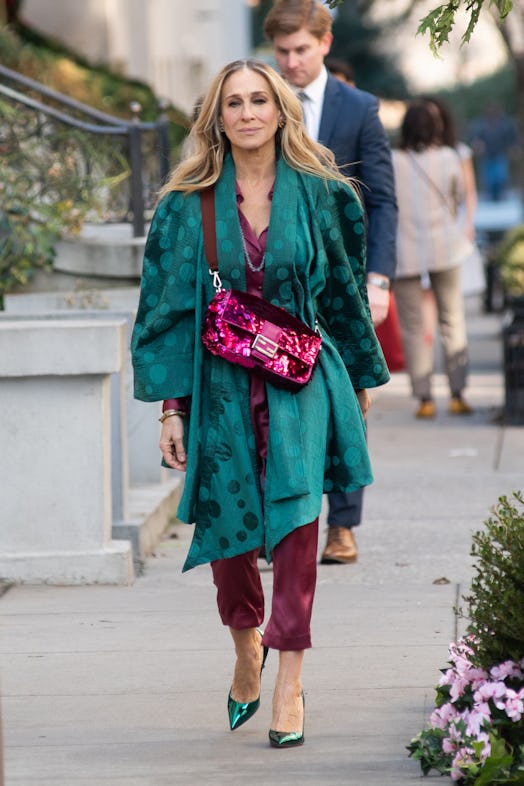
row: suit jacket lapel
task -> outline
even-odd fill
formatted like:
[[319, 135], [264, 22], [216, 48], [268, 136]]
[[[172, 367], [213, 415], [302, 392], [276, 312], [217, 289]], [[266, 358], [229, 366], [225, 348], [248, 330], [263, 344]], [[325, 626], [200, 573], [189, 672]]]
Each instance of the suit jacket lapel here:
[[319, 133], [319, 142], [329, 148], [331, 139], [336, 124], [336, 120], [339, 113], [341, 98], [341, 92], [340, 87], [336, 78], [329, 76], [326, 85], [324, 96]]

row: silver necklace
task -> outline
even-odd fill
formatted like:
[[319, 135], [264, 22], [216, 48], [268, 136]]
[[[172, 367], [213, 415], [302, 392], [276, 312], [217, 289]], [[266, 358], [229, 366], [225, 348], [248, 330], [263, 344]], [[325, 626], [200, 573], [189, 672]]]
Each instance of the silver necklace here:
[[241, 235], [242, 245], [245, 256], [248, 266], [252, 272], [260, 272], [264, 268], [265, 264], [266, 253], [263, 254], [261, 261], [258, 266], [254, 264], [248, 251], [247, 246], [244, 235], [241, 228]]

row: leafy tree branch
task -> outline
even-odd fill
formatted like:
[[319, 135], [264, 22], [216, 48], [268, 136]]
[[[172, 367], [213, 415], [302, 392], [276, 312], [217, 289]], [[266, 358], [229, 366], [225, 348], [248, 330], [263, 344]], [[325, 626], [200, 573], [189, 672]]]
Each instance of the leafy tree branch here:
[[449, 41], [449, 36], [455, 24], [457, 11], [463, 9], [468, 13], [468, 19], [466, 29], [462, 36], [462, 44], [468, 43], [478, 22], [481, 11], [484, 7], [494, 8], [502, 21], [513, 8], [513, 0], [449, 0], [451, 1], [440, 5], [431, 11], [422, 19], [418, 29], [418, 33], [429, 35], [431, 49], [435, 55], [442, 45]]
[[[465, 10], [468, 16], [467, 26], [462, 38], [462, 43], [468, 43], [478, 22], [480, 14], [483, 8], [490, 9], [496, 13], [500, 21], [504, 21], [514, 5], [513, 0], [450, 0], [437, 6], [422, 18], [417, 33], [429, 35], [429, 45], [434, 54], [437, 54], [442, 45], [449, 41], [449, 36], [455, 24], [457, 13], [461, 10]], [[324, 0], [329, 8], [333, 9], [343, 4], [346, 0]], [[408, 12], [413, 10], [420, 0], [412, 0]], [[370, 0], [369, 5], [373, 5], [373, 0]]]

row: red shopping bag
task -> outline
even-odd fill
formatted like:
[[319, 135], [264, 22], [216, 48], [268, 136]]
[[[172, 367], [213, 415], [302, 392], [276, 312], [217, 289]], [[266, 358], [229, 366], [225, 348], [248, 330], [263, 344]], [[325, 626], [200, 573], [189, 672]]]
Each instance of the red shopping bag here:
[[390, 372], [401, 371], [405, 369], [405, 360], [403, 350], [398, 316], [394, 294], [390, 291], [390, 298], [388, 315], [385, 321], [376, 327], [376, 334], [381, 346]]

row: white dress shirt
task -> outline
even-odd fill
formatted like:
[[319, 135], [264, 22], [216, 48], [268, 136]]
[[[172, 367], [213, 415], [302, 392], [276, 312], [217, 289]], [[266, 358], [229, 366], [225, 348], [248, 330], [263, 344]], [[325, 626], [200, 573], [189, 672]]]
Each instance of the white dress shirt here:
[[309, 135], [316, 141], [318, 140], [325, 88], [328, 78], [328, 72], [325, 66], [323, 66], [319, 76], [312, 82], [304, 88], [299, 91], [303, 106], [304, 120]]

